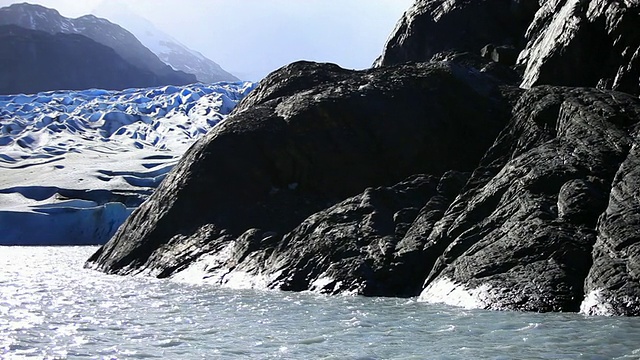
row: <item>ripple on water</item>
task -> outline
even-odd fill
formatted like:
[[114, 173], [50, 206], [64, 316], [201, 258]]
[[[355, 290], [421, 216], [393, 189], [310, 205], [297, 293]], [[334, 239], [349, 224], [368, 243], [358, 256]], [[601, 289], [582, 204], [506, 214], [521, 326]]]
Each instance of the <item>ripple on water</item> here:
[[640, 359], [640, 320], [632, 318], [585, 317], [577, 314], [535, 314], [470, 310], [417, 302], [413, 299], [378, 299], [344, 296], [329, 297], [315, 294], [223, 289], [203, 285], [183, 284], [165, 280], [110, 276], [81, 268], [84, 262], [96, 247], [1, 247], [0, 263], [7, 264], [0, 269], [0, 358], [120, 358], [135, 359], [158, 358], [281, 358], [370, 359], [417, 358], [447, 359], [470, 358], [500, 359], [525, 358], [550, 359], [568, 358], [605, 359]]

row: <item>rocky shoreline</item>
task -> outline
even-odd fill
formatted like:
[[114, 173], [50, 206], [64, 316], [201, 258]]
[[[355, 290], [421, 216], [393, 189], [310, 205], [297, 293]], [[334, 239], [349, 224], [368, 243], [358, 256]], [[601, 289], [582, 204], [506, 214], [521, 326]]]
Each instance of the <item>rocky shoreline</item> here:
[[[383, 296], [419, 297], [423, 300], [484, 308], [535, 311], [581, 311], [587, 314], [640, 315], [640, 204], [638, 132], [640, 121], [640, 55], [639, 4], [627, 1], [459, 1], [417, 1], [402, 19], [373, 70], [347, 71], [334, 65], [303, 62], [291, 64], [269, 75], [229, 116], [189, 150], [154, 193], [89, 261], [86, 266], [117, 274], [145, 273], [160, 277], [195, 275], [223, 285]], [[470, 18], [479, 12], [487, 17]]]

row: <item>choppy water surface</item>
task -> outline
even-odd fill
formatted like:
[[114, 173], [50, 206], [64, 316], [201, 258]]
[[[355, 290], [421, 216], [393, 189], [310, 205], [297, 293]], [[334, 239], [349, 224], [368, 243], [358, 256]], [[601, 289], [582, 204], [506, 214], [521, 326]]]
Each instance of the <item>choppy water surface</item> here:
[[150, 358], [185, 359], [237, 358], [332, 359], [560, 359], [602, 359], [623, 358], [640, 359], [640, 319], [628, 318], [585, 317], [577, 314], [541, 314], [477, 311], [418, 303], [408, 299], [377, 299], [345, 296], [331, 297], [305, 293], [242, 291], [184, 284], [163, 280], [109, 276], [81, 268], [83, 264], [96, 247], [0, 247], [0, 358], [88, 358], [127, 359]]

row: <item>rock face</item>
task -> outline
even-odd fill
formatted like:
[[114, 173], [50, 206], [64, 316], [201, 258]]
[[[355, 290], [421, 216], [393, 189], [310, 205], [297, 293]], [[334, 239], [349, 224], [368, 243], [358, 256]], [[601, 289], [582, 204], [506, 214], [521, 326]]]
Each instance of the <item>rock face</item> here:
[[474, 1], [456, 0], [452, 1], [422, 0], [415, 3], [405, 14], [398, 24], [385, 47], [384, 53], [376, 63], [379, 67], [411, 61], [428, 61], [437, 53], [450, 50], [482, 53], [495, 61], [511, 65], [517, 60], [517, 67], [523, 73], [521, 86], [527, 88], [537, 85], [587, 86], [622, 91], [640, 96], [640, 43], [637, 26], [640, 21], [640, 5], [639, 1], [575, 0], [559, 0], [541, 1], [539, 5], [537, 0], [486, 0]]
[[525, 32], [539, 6], [537, 0], [455, 0], [451, 1], [433, 0], [419, 0], [407, 11], [397, 25], [386, 45], [383, 54], [376, 62], [377, 67], [410, 62], [429, 61], [435, 54], [446, 51], [464, 51], [478, 54], [487, 44], [509, 48], [523, 48]]
[[594, 0], [587, 1], [567, 0], [545, 1], [526, 33], [527, 45], [517, 62], [525, 68], [522, 86], [529, 87], [541, 84], [556, 84], [572, 86], [586, 86], [617, 90], [640, 95], [640, 41], [637, 28], [640, 21], [640, 3], [636, 1], [616, 1]]
[[[605, 230], [598, 218], [610, 204], [610, 185], [634, 143], [634, 135], [640, 115], [640, 102], [630, 95], [596, 90], [540, 87], [526, 92], [515, 107], [513, 119], [489, 150], [471, 178], [467, 187], [450, 207], [434, 231], [426, 236], [424, 253], [445, 250], [435, 263], [425, 284], [426, 288], [421, 295], [424, 300], [437, 300], [449, 284], [465, 284], [466, 288], [479, 289], [475, 302], [482, 308], [546, 311], [578, 311], [583, 300], [584, 282], [592, 265], [592, 251], [597, 238], [601, 243]], [[452, 297], [444, 301], [457, 304], [465, 299]]]
[[[585, 284], [585, 289], [588, 295], [581, 309], [584, 313], [595, 314], [640, 315], [640, 301], [638, 297], [640, 290], [640, 274], [638, 268], [640, 261], [640, 243], [638, 239], [640, 206], [638, 202], [638, 196], [640, 176], [638, 169], [639, 158], [637, 133], [632, 137], [631, 148], [615, 174], [612, 184], [608, 205], [600, 218], [597, 241], [594, 247], [593, 258], [594, 263]], [[636, 121], [638, 115], [636, 111]]]
[[[587, 314], [640, 315], [640, 272], [638, 140], [640, 101], [633, 86], [638, 70], [634, 53], [640, 43], [640, 30], [624, 24], [638, 14], [637, 2], [549, 1], [540, 6], [534, 1], [452, 1], [418, 1], [400, 22], [375, 69], [356, 73], [325, 64], [295, 63], [271, 74], [244, 100], [226, 122], [193, 147], [150, 199], [131, 216], [114, 238], [91, 258], [87, 265], [107, 272], [123, 274], [146, 272], [156, 276], [199, 277], [215, 284], [387, 296], [420, 296], [420, 300], [480, 308], [537, 311], [581, 311]], [[607, 66], [597, 68], [579, 55], [606, 52]], [[582, 36], [591, 30], [605, 38], [594, 38], [592, 50]], [[559, 73], [580, 62], [574, 73], [555, 77], [547, 74]], [[573, 16], [581, 18], [570, 26], [559, 25]], [[229, 154], [224, 160], [212, 155], [221, 152]]]
[[[121, 273], [136, 272], [144, 269], [161, 276], [168, 276], [182, 269], [193, 260], [193, 253], [213, 253], [235, 242], [270, 253], [282, 240], [297, 242], [310, 235], [303, 229], [296, 230], [289, 237], [285, 236], [309, 216], [367, 188], [392, 185], [413, 174], [424, 173], [439, 177], [449, 170], [470, 171], [508, 119], [510, 108], [492, 79], [464, 66], [445, 62], [358, 72], [348, 71], [329, 64], [295, 63], [276, 72], [259, 85], [222, 125], [217, 127], [186, 154], [185, 158], [148, 202], [136, 211], [114, 239], [95, 255], [96, 266], [106, 271]], [[436, 179], [415, 181], [379, 192], [409, 191], [434, 195]], [[394, 214], [402, 210], [423, 206], [411, 199], [390, 202], [382, 217], [393, 223]], [[352, 201], [344, 207], [354, 211], [354, 219], [372, 209], [363, 204], [364, 210], [356, 210]], [[411, 222], [410, 210], [396, 221]], [[282, 286], [300, 288], [296, 282], [283, 281]], [[231, 269], [239, 259], [231, 259], [224, 266]], [[393, 235], [396, 230], [384, 228], [381, 234]], [[323, 214], [318, 214], [315, 221], [322, 221]], [[229, 178], [217, 174], [232, 174]]]
[[333, 294], [347, 292], [371, 296], [413, 296], [420, 288], [423, 279], [424, 259], [419, 259], [411, 252], [415, 250], [415, 243], [406, 240], [407, 233], [416, 219], [420, 219], [419, 227], [428, 227], [431, 220], [438, 219], [468, 178], [468, 174], [452, 171], [446, 173], [439, 179], [432, 176], [416, 175], [391, 187], [367, 188], [364, 192], [309, 217], [291, 232], [287, 234], [266, 262], [267, 267], [256, 261], [240, 268], [250, 271], [254, 268], [265, 268], [278, 275], [269, 286], [287, 290], [304, 290], [309, 289]]

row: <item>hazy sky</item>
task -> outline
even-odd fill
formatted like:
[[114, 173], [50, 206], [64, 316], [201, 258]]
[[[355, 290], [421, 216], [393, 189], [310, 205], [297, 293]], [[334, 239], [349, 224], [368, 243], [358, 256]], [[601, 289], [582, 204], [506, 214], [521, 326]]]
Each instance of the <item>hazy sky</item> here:
[[[125, 3], [135, 13], [149, 20], [159, 28], [189, 47], [200, 52], [221, 65], [225, 69], [244, 79], [257, 80], [278, 67], [300, 59], [333, 62], [347, 68], [368, 68], [382, 51], [384, 43], [402, 14], [412, 4], [414, 0], [129, 0]], [[26, 0], [57, 9], [63, 16], [76, 17], [90, 13], [102, 3], [114, 0]], [[24, 1], [0, 0], [0, 6]], [[109, 19], [116, 23], [118, 19]]]

